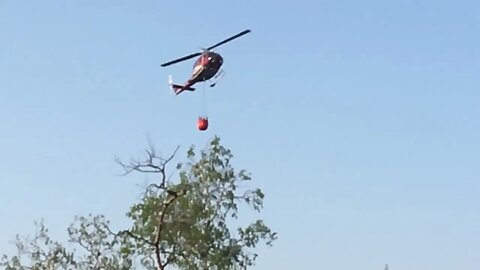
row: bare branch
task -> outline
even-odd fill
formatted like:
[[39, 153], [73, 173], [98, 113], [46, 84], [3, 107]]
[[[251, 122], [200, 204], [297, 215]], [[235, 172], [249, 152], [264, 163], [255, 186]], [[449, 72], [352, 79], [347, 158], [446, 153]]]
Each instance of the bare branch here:
[[165, 173], [165, 168], [168, 163], [174, 158], [180, 147], [178, 145], [171, 155], [167, 159], [158, 156], [152, 146], [150, 150], [145, 150], [147, 157], [142, 161], [132, 160], [129, 164], [125, 164], [117, 158], [115, 161], [122, 167], [124, 171], [123, 176], [127, 175], [135, 171], [143, 173], [147, 173], [160, 174], [160, 185], [152, 185], [160, 189], [164, 188], [167, 177]]
[[[183, 195], [186, 194], [186, 188], [184, 188], [177, 192], [169, 190], [167, 191], [169, 195], [167, 197], [164, 203], [165, 206], [159, 218], [158, 224], [157, 227], [157, 232], [154, 243], [156, 257], [158, 265], [159, 270], [164, 270], [167, 264], [168, 265], [172, 260], [173, 262], [173, 258], [174, 257], [170, 256], [169, 257], [165, 263], [166, 264], [162, 264], [161, 253], [160, 243], [161, 239], [161, 235], [163, 228], [165, 215], [169, 206], [173, 204], [173, 203], [178, 197]], [[172, 255], [174, 251], [173, 251], [171, 255]]]
[[142, 238], [135, 235], [129, 231], [120, 232], [126, 234], [135, 239], [140, 240], [154, 247], [155, 249], [155, 253], [159, 269], [164, 269], [166, 265], [172, 262], [174, 257], [173, 252], [168, 256], [167, 260], [163, 265], [161, 258], [160, 238], [163, 228], [165, 215], [170, 205], [174, 202], [176, 198], [186, 193], [186, 188], [182, 189], [179, 193], [171, 190], [166, 190], [166, 185], [167, 177], [165, 170], [166, 165], [174, 158], [180, 147], [179, 145], [167, 159], [161, 157], [156, 154], [154, 148], [150, 145], [150, 149], [146, 149], [146, 158], [142, 161], [131, 160], [129, 164], [122, 163], [118, 158], [116, 161], [124, 170], [123, 176], [135, 171], [145, 173], [152, 173], [160, 175], [160, 183], [158, 184], [153, 183], [147, 186], [146, 192], [150, 191], [153, 188], [165, 190], [168, 194], [164, 206], [162, 213], [161, 213], [158, 221], [156, 238], [154, 242]]

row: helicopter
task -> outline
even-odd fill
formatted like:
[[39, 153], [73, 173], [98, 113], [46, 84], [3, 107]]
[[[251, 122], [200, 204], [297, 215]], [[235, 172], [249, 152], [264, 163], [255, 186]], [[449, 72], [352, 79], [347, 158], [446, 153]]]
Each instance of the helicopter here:
[[169, 75], [169, 83], [170, 87], [175, 93], [177, 95], [186, 90], [189, 91], [195, 91], [193, 85], [199, 82], [209, 81], [213, 78], [215, 81], [209, 85], [210, 87], [214, 87], [218, 81], [222, 78], [225, 73], [221, 68], [223, 61], [223, 57], [218, 53], [212, 52], [211, 50], [217, 47], [233, 40], [252, 31], [247, 29], [216, 44], [207, 48], [203, 48], [201, 52], [194, 53], [168, 62], [161, 64], [162, 68], [168, 66], [199, 56], [195, 62], [194, 61], [192, 76], [182, 85], [173, 83], [172, 77]]

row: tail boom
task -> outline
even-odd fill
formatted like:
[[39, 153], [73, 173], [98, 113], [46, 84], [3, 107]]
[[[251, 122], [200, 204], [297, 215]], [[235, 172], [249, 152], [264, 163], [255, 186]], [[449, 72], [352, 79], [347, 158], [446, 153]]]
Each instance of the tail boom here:
[[173, 77], [169, 76], [169, 84], [171, 89], [174, 90], [175, 94], [177, 95], [186, 90], [189, 91], [195, 91], [195, 88], [191, 87], [190, 81], [189, 83], [188, 81], [185, 85], [181, 85], [173, 83], [172, 78]]

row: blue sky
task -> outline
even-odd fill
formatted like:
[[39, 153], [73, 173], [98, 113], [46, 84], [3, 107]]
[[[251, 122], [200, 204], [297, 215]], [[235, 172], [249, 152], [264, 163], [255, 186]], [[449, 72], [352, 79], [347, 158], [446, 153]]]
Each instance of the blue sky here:
[[[166, 156], [181, 144], [180, 159], [189, 145], [203, 146], [214, 135], [220, 136], [224, 145], [232, 149], [237, 167], [249, 170], [266, 195], [263, 217], [281, 237], [273, 248], [262, 248], [256, 269], [382, 269], [387, 262], [391, 269], [475, 270], [479, 268], [480, 226], [479, 142], [480, 30], [479, 4], [474, 1], [232, 1], [189, 2], [185, 1], [63, 1], [57, 0], [32, 2], [0, 0], [0, 150], [0, 217], [0, 251], [9, 252], [14, 250], [10, 242], [16, 233], [27, 234], [33, 232], [33, 221], [44, 218], [56, 238], [65, 239], [65, 229], [76, 214], [105, 213], [117, 227], [125, 226], [127, 207], [137, 198], [146, 176], [117, 177], [121, 171], [114, 158], [139, 157], [150, 139]], [[163, 62], [197, 51], [247, 28], [253, 32], [217, 49], [224, 57], [225, 76], [217, 87], [206, 92], [206, 112], [210, 119], [210, 129], [203, 133], [196, 131], [196, 119], [202, 111], [202, 91], [173, 96], [166, 84], [169, 73], [180, 84], [190, 75], [193, 60], [166, 69], [158, 66]]]

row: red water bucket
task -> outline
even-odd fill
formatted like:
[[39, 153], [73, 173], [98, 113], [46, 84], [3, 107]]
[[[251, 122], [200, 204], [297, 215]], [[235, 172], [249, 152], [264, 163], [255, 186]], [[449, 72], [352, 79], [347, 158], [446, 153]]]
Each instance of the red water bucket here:
[[197, 121], [197, 128], [202, 131], [206, 130], [208, 127], [208, 118], [199, 117]]

